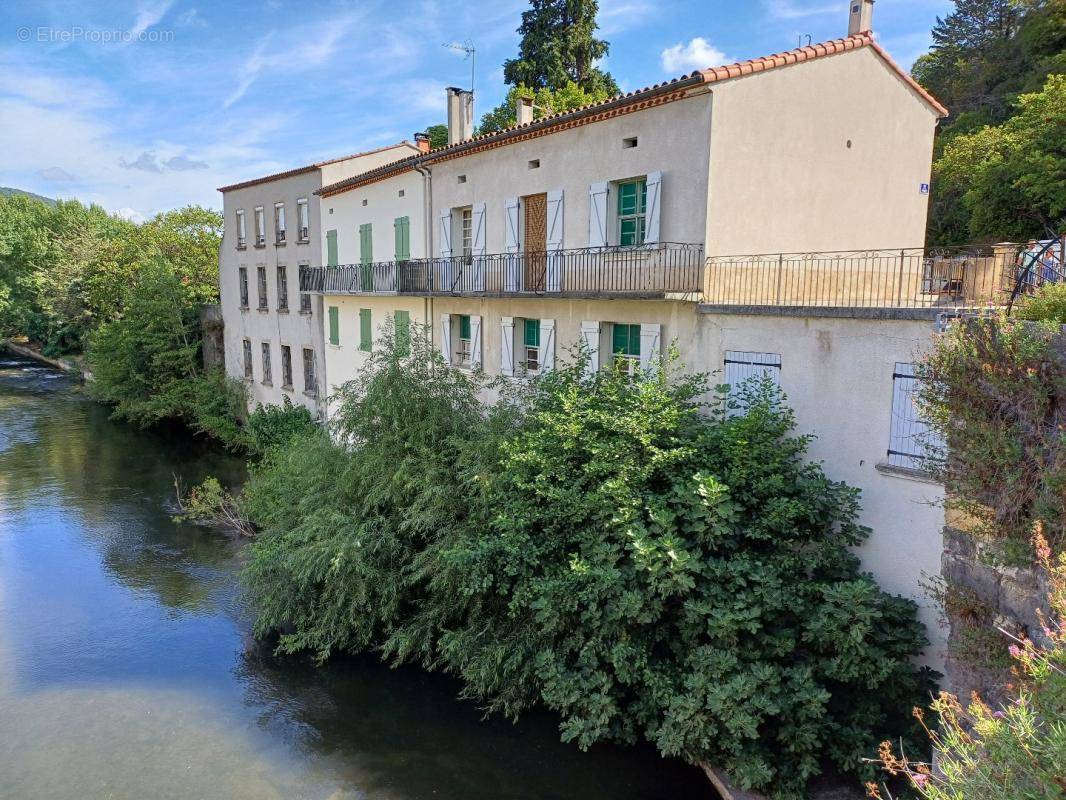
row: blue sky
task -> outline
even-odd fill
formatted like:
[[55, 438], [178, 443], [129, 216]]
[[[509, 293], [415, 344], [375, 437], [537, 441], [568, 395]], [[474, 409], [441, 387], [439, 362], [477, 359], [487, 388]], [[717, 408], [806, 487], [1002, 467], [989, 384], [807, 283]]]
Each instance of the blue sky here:
[[[469, 39], [476, 48], [476, 116], [498, 103], [504, 92], [501, 62], [517, 53], [517, 29], [526, 0], [454, 3], [437, 0], [366, 0], [354, 3], [322, 2], [166, 0], [114, 3], [86, 0], [82, 2], [8, 2], [0, 12], [0, 183], [55, 197], [75, 197], [136, 219], [187, 203], [221, 206], [220, 185], [398, 141], [444, 118], [444, 86], [470, 83], [470, 62], [441, 44]], [[600, 0], [601, 36], [611, 43], [605, 66], [627, 91], [696, 69], [796, 47], [799, 36], [810, 34], [816, 42], [846, 33], [848, 0]], [[874, 29], [879, 40], [905, 68], [926, 49], [934, 19], [951, 11], [952, 0], [877, 0]]]

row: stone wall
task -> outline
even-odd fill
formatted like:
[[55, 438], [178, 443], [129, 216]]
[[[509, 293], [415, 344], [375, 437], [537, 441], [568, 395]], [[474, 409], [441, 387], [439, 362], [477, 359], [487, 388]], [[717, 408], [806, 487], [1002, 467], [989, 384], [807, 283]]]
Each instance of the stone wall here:
[[221, 307], [215, 304], [201, 306], [200, 315], [200, 321], [203, 343], [202, 348], [203, 364], [206, 369], [220, 368], [225, 370], [224, 331], [224, 325]]

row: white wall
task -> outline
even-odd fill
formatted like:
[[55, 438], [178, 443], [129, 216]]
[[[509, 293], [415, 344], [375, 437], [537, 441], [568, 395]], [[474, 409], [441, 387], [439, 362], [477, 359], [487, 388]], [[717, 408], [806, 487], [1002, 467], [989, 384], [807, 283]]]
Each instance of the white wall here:
[[423, 178], [417, 171], [410, 170], [380, 181], [333, 195], [321, 198], [324, 229], [321, 245], [321, 263], [327, 263], [326, 238], [325, 231], [338, 230], [338, 264], [354, 264], [360, 262], [360, 225], [367, 223], [372, 224], [373, 242], [373, 261], [378, 262], [393, 261], [395, 253], [394, 220], [407, 215], [410, 221], [410, 245], [412, 258], [425, 257], [424, 197]]

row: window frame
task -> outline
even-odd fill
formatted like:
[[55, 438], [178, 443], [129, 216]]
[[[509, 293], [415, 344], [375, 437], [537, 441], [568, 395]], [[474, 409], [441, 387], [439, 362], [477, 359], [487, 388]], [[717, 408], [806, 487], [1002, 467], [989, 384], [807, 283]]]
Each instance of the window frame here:
[[[617, 245], [621, 247], [639, 247], [644, 245], [646, 238], [647, 204], [647, 176], [616, 182], [615, 187], [617, 198], [615, 206], [615, 222], [614, 229]], [[624, 210], [625, 188], [632, 186], [636, 187], [636, 202], [634, 208], [629, 211]], [[624, 241], [623, 225], [628, 222], [634, 222], [634, 228], [632, 232], [634, 240], [628, 242]]]
[[[520, 361], [524, 374], [531, 376], [539, 375], [543, 366], [541, 356], [541, 319], [522, 318], [522, 348], [526, 356]], [[529, 344], [529, 334], [531, 330], [535, 330], [535, 344]], [[535, 367], [530, 367], [530, 353], [534, 353]]]
[[247, 244], [246, 239], [246, 229], [245, 210], [242, 208], [236, 210], [235, 214], [236, 220], [237, 249], [246, 249]]
[[239, 307], [244, 310], [250, 309], [250, 296], [248, 278], [248, 268], [245, 266], [240, 266], [238, 271], [239, 287]]
[[242, 354], [244, 362], [243, 367], [243, 378], [247, 381], [254, 381], [254, 369], [252, 347], [252, 343], [250, 338], [244, 338], [242, 341]]
[[286, 232], [285, 205], [283, 201], [274, 203], [274, 216], [275, 238], [275, 244], [280, 245], [286, 243]]
[[277, 293], [277, 310], [280, 312], [289, 312], [287, 273], [287, 265], [278, 265], [276, 269]]
[[261, 344], [261, 350], [263, 374], [261, 384], [265, 386], [272, 386], [272, 356], [270, 342], [264, 340]]
[[[455, 366], [465, 369], [470, 369], [472, 365], [472, 347], [473, 343], [472, 332], [472, 326], [470, 315], [465, 315], [461, 314], [456, 316], [456, 324], [457, 330], [456, 341]], [[466, 336], [463, 335], [464, 323], [466, 327]]]
[[255, 247], [260, 248], [265, 246], [265, 211], [263, 206], [258, 206], [254, 208], [255, 240]]
[[282, 378], [282, 389], [292, 390], [293, 385], [291, 346], [284, 344], [280, 344], [281, 356]]
[[[614, 368], [624, 372], [631, 377], [635, 376], [641, 368], [640, 355], [640, 341], [641, 325], [637, 323], [623, 323], [611, 322], [611, 357]], [[618, 338], [618, 330], [626, 329], [625, 335], [626, 343], [624, 350], [619, 350], [617, 346]], [[635, 332], [635, 351], [633, 353], [634, 333]]]
[[257, 308], [261, 311], [269, 311], [268, 287], [266, 275], [266, 265], [257, 265], [257, 286], [258, 294], [257, 301], [258, 303]]
[[309, 241], [309, 203], [308, 198], [297, 198], [297, 205], [298, 242], [305, 243]]
[[313, 348], [302, 348], [303, 365], [304, 395], [317, 397], [318, 391], [315, 357]]

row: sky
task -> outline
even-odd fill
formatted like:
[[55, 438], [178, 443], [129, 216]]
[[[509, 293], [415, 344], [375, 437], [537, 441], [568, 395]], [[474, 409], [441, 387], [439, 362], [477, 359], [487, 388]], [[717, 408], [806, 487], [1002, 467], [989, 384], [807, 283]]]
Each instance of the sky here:
[[[413, 132], [446, 120], [444, 87], [470, 85], [471, 60], [446, 44], [469, 42], [474, 49], [475, 117], [499, 103], [505, 92], [501, 63], [517, 54], [519, 21], [527, 0], [451, 3], [440, 0], [362, 0], [358, 2], [161, 0], [45, 2], [9, 2], [0, 6], [0, 185], [97, 204], [136, 221], [188, 203], [221, 208], [218, 186], [412, 138]], [[599, 35], [611, 44], [603, 65], [626, 92], [698, 69], [793, 48], [809, 34], [815, 42], [846, 35], [848, 0], [600, 0]], [[877, 0], [874, 17], [875, 36], [904, 68], [928, 48], [931, 25], [953, 7], [951, 0]]]

